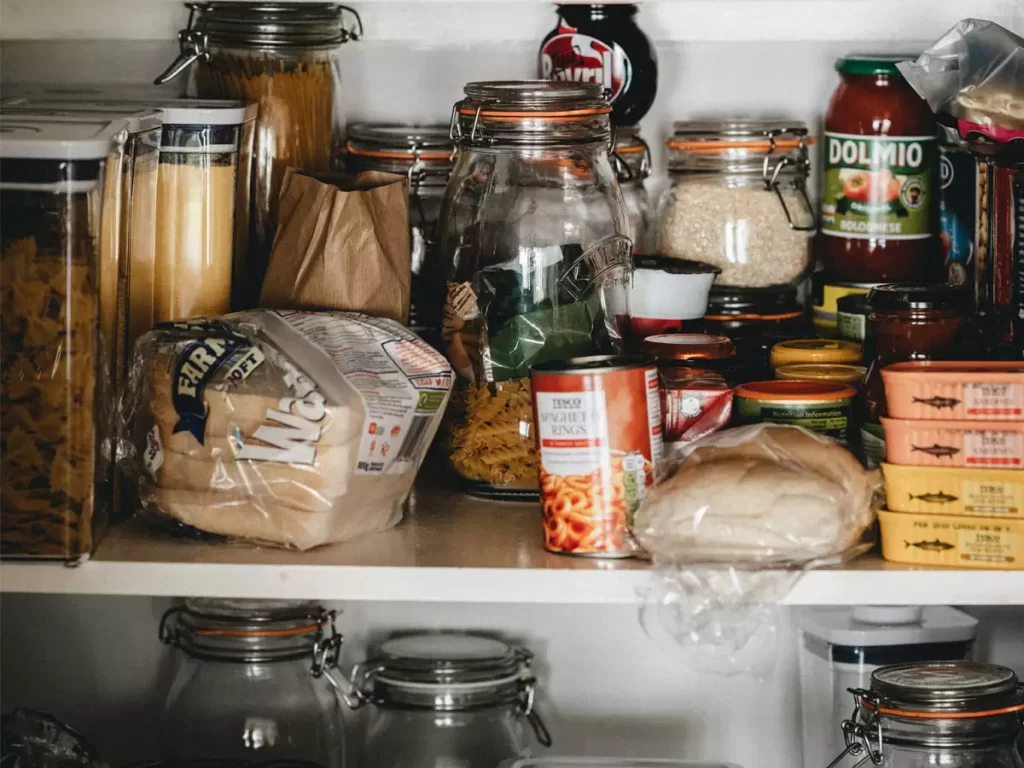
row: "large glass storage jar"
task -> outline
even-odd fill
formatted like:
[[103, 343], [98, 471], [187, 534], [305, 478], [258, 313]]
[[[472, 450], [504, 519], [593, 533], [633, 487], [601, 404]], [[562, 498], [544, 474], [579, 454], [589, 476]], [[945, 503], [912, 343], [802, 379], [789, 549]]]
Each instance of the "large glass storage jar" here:
[[[179, 33], [181, 51], [177, 60], [155, 81], [159, 84], [174, 78], [196, 61], [189, 92], [201, 98], [237, 99], [260, 106], [254, 145], [252, 192], [253, 235], [251, 265], [255, 279], [246, 306], [255, 306], [275, 233], [278, 197], [285, 170], [290, 167], [312, 174], [329, 171], [335, 138], [340, 136], [340, 72], [336, 57], [338, 46], [362, 33], [358, 15], [347, 7], [331, 3], [303, 2], [191, 2], [188, 26]], [[347, 27], [345, 13], [353, 16], [356, 27]]]
[[344, 767], [343, 707], [329, 672], [337, 663], [342, 637], [334, 630], [334, 615], [311, 602], [191, 599], [166, 613], [160, 624], [160, 640], [180, 650], [178, 668], [165, 703], [161, 732], [161, 758], [170, 761], [200, 760], [305, 761], [327, 768]]
[[650, 176], [652, 168], [650, 150], [645, 140], [639, 136], [639, 126], [616, 128], [613, 161], [629, 223], [629, 235], [633, 243], [633, 251], [635, 255], [643, 255], [651, 252], [654, 246], [650, 241], [652, 232], [652, 215], [650, 198], [645, 185], [645, 180]]
[[1022, 731], [1021, 714], [1024, 710], [1024, 689], [1013, 671], [1001, 666], [968, 661], [907, 663], [881, 667], [872, 672], [870, 690], [853, 689], [854, 708], [852, 717], [841, 725], [846, 748], [827, 768], [851, 768], [870, 765], [891, 768], [1024, 768], [1024, 762], [1017, 750], [1016, 742]]
[[436, 255], [437, 236], [436, 231], [442, 200], [454, 159], [453, 146], [448, 126], [428, 126], [360, 123], [348, 126], [344, 167], [351, 172], [380, 171], [405, 175], [409, 178], [409, 215], [411, 258], [411, 291], [409, 327], [432, 342], [441, 323], [441, 303], [431, 293], [431, 287], [437, 284], [439, 267]]
[[34, 121], [24, 116], [0, 117], [0, 336], [0, 467], [2, 511], [0, 518], [0, 554], [4, 557], [45, 558], [79, 561], [88, 556], [108, 510], [109, 448], [104, 450], [110, 392], [109, 344], [100, 325], [100, 298], [105, 277], [100, 256], [105, 166], [111, 156], [118, 165], [126, 130], [125, 121], [96, 120]]
[[528, 722], [541, 745], [551, 746], [551, 738], [534, 706], [536, 681], [530, 670], [531, 653], [494, 638], [460, 633], [434, 633], [398, 637], [382, 643], [373, 656], [353, 669], [350, 702], [353, 706], [372, 705], [373, 710], [368, 723], [362, 759], [363, 768], [435, 768], [442, 765], [463, 768], [494, 768], [503, 760], [528, 754], [529, 741], [524, 724]]
[[538, 462], [533, 431], [529, 367], [547, 361], [624, 350], [632, 260], [627, 217], [609, 157], [611, 148], [610, 107], [599, 84], [538, 81], [469, 83], [453, 110], [451, 130], [459, 153], [442, 205], [439, 251], [446, 283], [443, 334], [447, 354], [459, 378], [449, 410], [447, 451], [454, 469], [473, 493], [537, 497]]
[[675, 122], [673, 136], [666, 142], [671, 183], [659, 202], [659, 255], [704, 262], [722, 269], [715, 286], [755, 288], [793, 284], [804, 277], [811, 263], [810, 237], [815, 229], [814, 213], [805, 188], [810, 165], [807, 149], [812, 140], [803, 124], [738, 121], [730, 122]]

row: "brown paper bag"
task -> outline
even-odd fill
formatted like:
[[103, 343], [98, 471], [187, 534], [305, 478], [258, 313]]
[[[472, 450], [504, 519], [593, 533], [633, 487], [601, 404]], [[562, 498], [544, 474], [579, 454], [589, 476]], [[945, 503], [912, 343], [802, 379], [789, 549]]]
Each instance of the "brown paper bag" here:
[[385, 173], [337, 174], [315, 178], [289, 168], [282, 183], [278, 215], [278, 226], [261, 293], [260, 307], [355, 311], [408, 323], [411, 281], [407, 177]]

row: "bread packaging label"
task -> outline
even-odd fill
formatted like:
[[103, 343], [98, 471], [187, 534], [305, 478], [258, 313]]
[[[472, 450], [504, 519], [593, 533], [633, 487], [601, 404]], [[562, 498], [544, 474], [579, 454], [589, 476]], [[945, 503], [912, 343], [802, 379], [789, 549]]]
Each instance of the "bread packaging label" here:
[[141, 502], [148, 508], [210, 533], [306, 548], [394, 524], [439, 423], [454, 377], [445, 358], [395, 321], [351, 313], [256, 310], [217, 318], [162, 324], [140, 341], [133, 361], [132, 395], [136, 410], [134, 441]]

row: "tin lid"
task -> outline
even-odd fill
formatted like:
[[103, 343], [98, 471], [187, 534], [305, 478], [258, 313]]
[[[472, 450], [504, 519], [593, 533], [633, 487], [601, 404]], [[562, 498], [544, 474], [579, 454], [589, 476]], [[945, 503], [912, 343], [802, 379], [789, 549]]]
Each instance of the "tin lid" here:
[[217, 45], [238, 45], [265, 48], [298, 47], [331, 47], [358, 37], [358, 33], [346, 27], [345, 20], [346, 7], [340, 4], [316, 2], [200, 2], [185, 4], [191, 10], [190, 23], [184, 32], [195, 31], [205, 35], [210, 43]]
[[771, 364], [773, 368], [802, 363], [856, 363], [861, 361], [863, 354], [861, 345], [851, 341], [828, 339], [802, 339], [782, 341], [771, 349]]
[[725, 336], [704, 334], [660, 334], [647, 337], [643, 342], [644, 351], [653, 355], [660, 361], [713, 360], [727, 359], [735, 356], [736, 350], [731, 340]]
[[848, 56], [837, 59], [835, 66], [837, 73], [848, 75], [893, 75], [902, 77], [897, 67], [898, 62], [913, 61], [918, 58], [918, 54], [853, 54]]
[[966, 716], [977, 717], [1024, 710], [1024, 693], [1013, 670], [993, 664], [965, 661], [947, 661], [943, 662], [909, 663], [880, 667], [873, 672], [871, 678], [871, 691], [879, 697], [878, 711], [882, 714], [926, 718], [942, 715], [949, 717]]
[[856, 391], [852, 386], [833, 382], [806, 380], [772, 380], [740, 384], [735, 389], [736, 395], [750, 400], [763, 401], [796, 401], [827, 402], [851, 399], [856, 395]]
[[594, 355], [551, 361], [531, 366], [531, 373], [550, 374], [586, 374], [634, 368], [652, 367], [656, 365], [656, 359], [653, 355], [645, 354], [623, 354], [621, 355]]
[[859, 385], [867, 375], [867, 368], [860, 365], [803, 363], [785, 365], [775, 369], [776, 379], [797, 380], [810, 380], [829, 381], [855, 385]]
[[944, 310], [959, 310], [966, 311], [969, 306], [969, 298], [967, 290], [944, 283], [900, 283], [880, 285], [872, 289], [868, 296], [869, 303], [873, 311]]
[[119, 133], [126, 129], [125, 121], [112, 117], [108, 119], [101, 118], [57, 120], [43, 118], [38, 120], [26, 115], [0, 115], [0, 157], [9, 158], [70, 161], [77, 160], [99, 160], [107, 156]]

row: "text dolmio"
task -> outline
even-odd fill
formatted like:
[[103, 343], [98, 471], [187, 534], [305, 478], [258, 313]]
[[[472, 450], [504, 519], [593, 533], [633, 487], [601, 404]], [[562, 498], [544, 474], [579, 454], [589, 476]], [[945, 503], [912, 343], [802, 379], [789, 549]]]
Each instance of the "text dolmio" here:
[[895, 141], [876, 138], [860, 139], [828, 137], [828, 161], [830, 165], [856, 166], [873, 169], [894, 168], [916, 169], [921, 167], [924, 161], [924, 147], [920, 141]]

